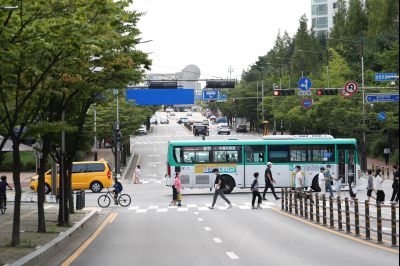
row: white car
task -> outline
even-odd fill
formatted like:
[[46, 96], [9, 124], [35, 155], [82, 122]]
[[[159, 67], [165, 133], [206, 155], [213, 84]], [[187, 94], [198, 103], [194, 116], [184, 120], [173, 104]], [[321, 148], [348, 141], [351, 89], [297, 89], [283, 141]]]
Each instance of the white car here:
[[136, 133], [139, 135], [147, 135], [147, 130], [145, 125], [143, 125], [138, 129], [137, 128]]
[[191, 112], [187, 112], [186, 116], [192, 116], [192, 113]]
[[171, 108], [166, 108], [166, 112], [169, 113], [175, 111]]
[[231, 135], [230, 134], [230, 129], [228, 125], [226, 124], [222, 124], [218, 126], [218, 130], [217, 131], [218, 135], [223, 134]]

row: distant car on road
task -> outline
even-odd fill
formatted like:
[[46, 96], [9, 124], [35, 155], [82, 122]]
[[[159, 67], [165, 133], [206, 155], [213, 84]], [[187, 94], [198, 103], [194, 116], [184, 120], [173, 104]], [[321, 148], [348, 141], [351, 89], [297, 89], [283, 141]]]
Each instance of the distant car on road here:
[[186, 117], [181, 117], [178, 121], [177, 123], [180, 124], [185, 123], [189, 123], [189, 119]]
[[166, 112], [169, 113], [175, 111], [171, 108], [166, 108]]
[[145, 125], [143, 125], [138, 129], [137, 128], [136, 133], [139, 135], [147, 135], [147, 130]]
[[219, 126], [220, 124], [224, 124], [228, 125], [228, 121], [227, 117], [220, 117], [216, 119], [216, 122]]
[[161, 124], [169, 124], [169, 120], [166, 118], [161, 118], [160, 121]]
[[191, 112], [187, 112], [186, 116], [192, 116], [192, 113]]
[[236, 127], [236, 132], [242, 132], [246, 133], [247, 132], [247, 128], [246, 124], [238, 124]]
[[209, 125], [209, 120], [206, 119], [202, 121], [202, 125], [210, 126]]
[[175, 114], [176, 113], [173, 112], [169, 113], [169, 116], [175, 116]]
[[230, 135], [230, 129], [228, 125], [226, 124], [220, 124], [218, 127], [217, 133], [219, 134], [217, 135], [224, 134]]
[[197, 123], [193, 125], [193, 134], [196, 136], [202, 135], [206, 136], [210, 135], [209, 134], [208, 126], [204, 125], [201, 124], [201, 123]]
[[150, 124], [157, 124], [158, 120], [157, 122], [157, 117], [151, 117], [150, 120]]

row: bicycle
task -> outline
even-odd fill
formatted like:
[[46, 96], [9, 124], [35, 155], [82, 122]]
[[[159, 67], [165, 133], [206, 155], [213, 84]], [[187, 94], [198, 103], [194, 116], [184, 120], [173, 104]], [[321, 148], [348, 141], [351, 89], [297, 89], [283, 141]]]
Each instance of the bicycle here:
[[[107, 189], [107, 193], [104, 195], [99, 196], [98, 201], [98, 205], [103, 208], [104, 208], [108, 207], [111, 203], [112, 200], [114, 200], [114, 194], [109, 191], [111, 190]], [[117, 198], [117, 201], [120, 206], [125, 207], [129, 206], [131, 202], [131, 197], [127, 194], [119, 194]]]

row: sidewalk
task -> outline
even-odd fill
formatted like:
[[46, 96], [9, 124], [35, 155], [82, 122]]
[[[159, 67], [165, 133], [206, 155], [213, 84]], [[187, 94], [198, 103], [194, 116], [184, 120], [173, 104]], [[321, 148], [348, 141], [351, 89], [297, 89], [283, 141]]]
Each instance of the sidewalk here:
[[[57, 226], [58, 204], [45, 204], [45, 213], [47, 233], [37, 233], [37, 205], [34, 203], [22, 204], [21, 207], [20, 245], [17, 247], [10, 247], [13, 218], [13, 211], [14, 207], [11, 201], [7, 206], [7, 212], [3, 215], [0, 214], [0, 265], [1, 265], [13, 262], [34, 251], [57, 237], [67, 231], [71, 227], [61, 227]], [[84, 218], [90, 211], [90, 210], [75, 211], [75, 214], [70, 215], [71, 225], [73, 225]]]

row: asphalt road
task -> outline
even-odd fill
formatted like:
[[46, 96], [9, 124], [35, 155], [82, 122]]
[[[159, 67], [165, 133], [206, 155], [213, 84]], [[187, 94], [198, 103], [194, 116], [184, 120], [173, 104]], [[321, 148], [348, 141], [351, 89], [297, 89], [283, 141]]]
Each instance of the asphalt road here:
[[[280, 213], [280, 202], [274, 201], [272, 195], [268, 195], [269, 200], [263, 204], [263, 209], [250, 210], [251, 195], [246, 190], [237, 190], [232, 194], [227, 196], [233, 203], [234, 207], [228, 210], [222, 199], [218, 199], [216, 208], [212, 211], [207, 208], [212, 200], [212, 195], [208, 189], [184, 189], [183, 208], [168, 208], [171, 197], [171, 188], [165, 186], [164, 181], [167, 145], [168, 140], [202, 138], [195, 137], [185, 128], [175, 123], [181, 114], [176, 112], [177, 116], [170, 118], [170, 124], [154, 126], [154, 131], [146, 136], [139, 136], [132, 139], [133, 151], [140, 155], [140, 164], [142, 168], [142, 184], [124, 183], [124, 192], [133, 196], [133, 203], [127, 208], [116, 206], [110, 207], [112, 219], [106, 221], [105, 227], [88, 247], [81, 252], [71, 265], [189, 265], [353, 265], [399, 265], [399, 255], [389, 251], [380, 249], [321, 229], [317, 226], [309, 225]], [[229, 136], [218, 136], [214, 125], [211, 129], [209, 139], [226, 139], [231, 138], [254, 139], [260, 136], [234, 132]], [[89, 193], [86, 197], [88, 206], [97, 206], [96, 202], [98, 195]], [[194, 119], [202, 120], [200, 113], [193, 113]], [[164, 112], [158, 116], [165, 116]]]

